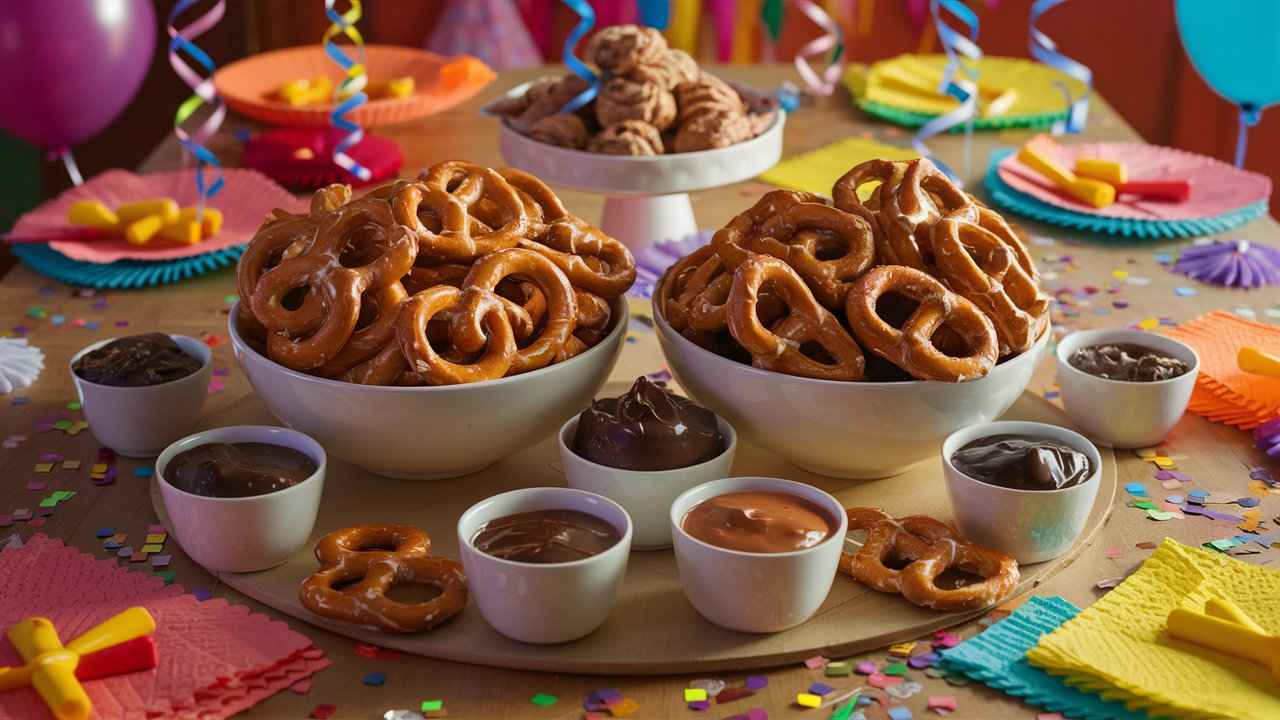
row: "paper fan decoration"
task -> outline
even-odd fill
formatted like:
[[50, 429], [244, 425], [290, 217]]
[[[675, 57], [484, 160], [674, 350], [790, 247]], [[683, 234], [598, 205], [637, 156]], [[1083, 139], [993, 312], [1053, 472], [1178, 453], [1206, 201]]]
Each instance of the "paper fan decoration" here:
[[23, 263], [36, 272], [64, 283], [101, 289], [134, 289], [175, 283], [234, 265], [244, 250], [244, 246], [235, 246], [192, 257], [157, 261], [121, 260], [109, 263], [96, 263], [73, 260], [43, 245], [35, 244], [14, 245], [11, 250]]
[[1235, 288], [1256, 288], [1280, 283], [1280, 249], [1252, 243], [1248, 240], [1238, 239], [1195, 245], [1183, 251], [1172, 270], [1203, 282]]
[[678, 260], [710, 242], [714, 231], [707, 230], [688, 235], [680, 238], [668, 239], [649, 245], [636, 254], [637, 279], [627, 294], [634, 297], [648, 298], [652, 296], [657, 282], [668, 268]]
[[357, 186], [380, 182], [397, 174], [403, 164], [403, 155], [399, 145], [393, 140], [369, 133], [359, 142], [346, 150], [347, 154], [371, 173], [369, 180], [364, 181], [334, 163], [332, 159], [334, 146], [345, 137], [345, 132], [337, 128], [291, 128], [287, 127], [259, 132], [245, 146], [241, 161], [244, 167], [259, 171], [284, 186], [299, 189], [315, 189], [331, 183], [343, 183]]
[[6, 394], [31, 385], [39, 376], [44, 366], [44, 352], [39, 348], [29, 344], [27, 338], [0, 338], [0, 394]]
[[1254, 429], [1253, 436], [1257, 447], [1262, 450], [1271, 458], [1280, 460], [1280, 415]]

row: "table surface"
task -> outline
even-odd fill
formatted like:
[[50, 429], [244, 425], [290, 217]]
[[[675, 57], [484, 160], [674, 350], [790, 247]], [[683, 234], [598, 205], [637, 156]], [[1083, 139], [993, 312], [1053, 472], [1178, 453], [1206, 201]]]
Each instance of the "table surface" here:
[[[115, 335], [155, 330], [216, 338], [215, 367], [229, 369], [224, 389], [209, 396], [206, 413], [222, 409], [252, 391], [235, 363], [225, 334], [229, 294], [236, 292], [231, 269], [174, 286], [86, 298], [19, 265], [0, 281], [0, 333], [26, 325], [31, 341], [46, 351], [46, 370], [35, 385], [19, 393], [29, 404], [6, 403], [0, 418], [0, 439], [23, 433], [30, 438], [15, 449], [0, 450], [0, 511], [33, 506], [43, 494], [24, 489], [41, 452], [57, 452], [84, 461], [82, 470], [51, 476], [50, 489], [75, 489], [79, 494], [59, 507], [40, 530], [101, 556], [96, 529], [109, 526], [138, 539], [155, 519], [144, 482], [132, 475], [139, 462], [122, 458], [116, 484], [97, 488], [86, 477], [98, 446], [90, 433], [33, 432], [34, 424], [59, 412], [76, 397], [66, 365], [72, 354], [89, 343]], [[285, 617], [218, 584], [169, 541], [178, 582], [188, 588], [211, 588], [216, 595], [282, 619], [323, 647], [335, 664], [318, 675], [308, 695], [282, 692], [242, 715], [250, 718], [305, 717], [317, 703], [337, 704], [339, 718], [373, 718], [392, 708], [416, 708], [422, 699], [442, 698], [451, 718], [571, 718], [581, 716], [581, 698], [593, 689], [613, 686], [639, 703], [638, 718], [698, 716], [685, 709], [681, 691], [692, 678], [687, 676], [625, 677], [568, 676], [473, 667], [411, 656], [369, 659], [354, 654], [354, 642]], [[1123, 243], [1020, 220], [1039, 239], [1033, 249], [1048, 289], [1098, 287], [1097, 293], [1077, 302], [1074, 317], [1055, 309], [1055, 324], [1069, 328], [1122, 326], [1151, 316], [1183, 321], [1223, 307], [1273, 323], [1280, 314], [1280, 295], [1273, 291], [1241, 292], [1198, 285], [1159, 266], [1154, 254], [1173, 250], [1186, 242]], [[1099, 597], [1096, 582], [1125, 575], [1150, 552], [1134, 545], [1170, 536], [1192, 545], [1235, 534], [1230, 524], [1195, 517], [1158, 523], [1124, 504], [1128, 498], [1121, 492], [1109, 523], [1075, 561], [1036, 589], [1035, 594], [1060, 595], [1083, 607]], [[405, 176], [431, 163], [456, 158], [500, 166], [496, 121], [480, 117], [478, 107], [496, 95], [541, 73], [531, 70], [504, 74], [480, 97], [456, 109], [414, 123], [377, 130], [400, 143], [406, 155]], [[1163, 445], [1198, 488], [1246, 495], [1248, 468], [1265, 461], [1244, 433], [1188, 414]], [[793, 114], [786, 130], [785, 156], [812, 150], [853, 134], [897, 145], [907, 145], [906, 131], [872, 121], [853, 108], [842, 90]], [[955, 687], [912, 671], [925, 690], [901, 702], [922, 718], [929, 695], [953, 695], [959, 703], [955, 718], [1025, 718], [1036, 716], [1033, 708], [980, 686]], [[822, 672], [792, 665], [768, 671], [769, 687], [751, 698], [714, 707], [710, 717], [722, 717], [764, 706], [771, 718], [820, 717], [792, 703]], [[693, 194], [692, 202], [701, 228], [715, 228], [755, 200], [768, 186], [753, 181]], [[1136, 134], [1096, 95], [1085, 139], [1096, 141], [1136, 140]], [[965, 175], [976, 189], [990, 149], [1018, 145], [1031, 136], [1023, 130], [974, 135], [974, 165]], [[716, 73], [760, 87], [774, 87], [795, 74], [788, 66], [718, 67]], [[1140, 481], [1162, 498], [1151, 464], [1123, 450], [1117, 453], [1120, 483]], [[660, 369], [657, 354], [629, 346], [613, 379]], [[171, 138], [160, 144], [141, 170], [173, 169], [181, 164], [178, 144]], [[599, 219], [601, 196], [564, 190], [564, 203], [587, 219]], [[949, 136], [931, 140], [931, 148], [954, 167], [962, 169], [963, 137]], [[1276, 222], [1265, 216], [1232, 234], [1258, 241], [1280, 241]], [[1053, 389], [1052, 359], [1046, 356], [1031, 387], [1034, 393]], [[225, 129], [216, 150], [226, 163], [235, 164], [238, 148]], [[385, 687], [364, 687], [360, 679], [372, 670], [386, 673]], [[1262, 505], [1264, 519], [1280, 515], [1280, 498], [1268, 497]], [[540, 691], [560, 697], [558, 704], [543, 708], [529, 702]], [[1273, 563], [1278, 551], [1271, 550], [1244, 560]], [[27, 537], [35, 530], [19, 522], [5, 531]], [[966, 637], [981, 629], [973, 622], [957, 630]], [[1183, 297], [1173, 290], [1192, 285], [1197, 293]], [[35, 307], [46, 310], [43, 319], [28, 316]], [[886, 651], [865, 656], [883, 662]], [[720, 674], [724, 680], [741, 680], [741, 675]], [[850, 679], [835, 679], [829, 684], [847, 686]], [[150, 573], [143, 563], [129, 569]]]

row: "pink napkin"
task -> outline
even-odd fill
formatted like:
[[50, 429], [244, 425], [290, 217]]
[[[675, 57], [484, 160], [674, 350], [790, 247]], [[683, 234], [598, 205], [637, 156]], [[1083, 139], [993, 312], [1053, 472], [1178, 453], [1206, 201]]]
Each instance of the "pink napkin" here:
[[999, 177], [1015, 189], [1052, 205], [1076, 212], [1106, 217], [1143, 220], [1189, 220], [1219, 215], [1270, 199], [1272, 183], [1267, 176], [1240, 169], [1216, 159], [1176, 149], [1139, 143], [1074, 143], [1061, 145], [1054, 151], [1045, 150], [1069, 170], [1080, 156], [1121, 161], [1126, 164], [1130, 181], [1192, 179], [1192, 196], [1185, 202], [1152, 201], [1123, 195], [1112, 205], [1099, 209], [1085, 204], [1063, 194], [1043, 176], [1018, 161], [1016, 154], [1010, 154], [998, 167]]
[[[264, 175], [252, 170], [229, 168], [224, 170], [226, 185], [208, 204], [223, 213], [223, 227], [218, 234], [195, 245], [179, 245], [157, 240], [145, 246], [134, 246], [119, 238], [50, 242], [49, 247], [75, 260], [106, 264], [120, 259], [169, 260], [198, 255], [248, 242], [272, 209], [281, 208], [294, 213], [306, 212], [308, 201], [296, 197]], [[67, 221], [67, 211], [74, 202], [81, 200], [98, 200], [112, 208], [124, 203], [156, 197], [171, 197], [182, 207], [195, 206], [197, 198], [193, 168], [170, 172], [139, 175], [123, 170], [109, 170], [91, 178], [81, 185], [70, 189], [19, 218], [10, 233], [17, 237], [54, 235], [74, 229]]]
[[[28, 616], [46, 616], [53, 621], [64, 643], [105, 619], [134, 605], [144, 606], [157, 620], [156, 640], [160, 662], [158, 669], [84, 683], [95, 707], [95, 720], [146, 720], [163, 717], [196, 720], [218, 720], [234, 715], [328, 666], [330, 662], [309, 639], [289, 629], [286, 624], [215, 598], [202, 603], [177, 585], [165, 586], [159, 577], [118, 568], [115, 559], [98, 559], [38, 533], [23, 548], [0, 551], [0, 627], [5, 629]], [[0, 718], [51, 718], [37, 694], [28, 688], [0, 693]], [[19, 664], [20, 658], [7, 640], [0, 639], [0, 666]]]

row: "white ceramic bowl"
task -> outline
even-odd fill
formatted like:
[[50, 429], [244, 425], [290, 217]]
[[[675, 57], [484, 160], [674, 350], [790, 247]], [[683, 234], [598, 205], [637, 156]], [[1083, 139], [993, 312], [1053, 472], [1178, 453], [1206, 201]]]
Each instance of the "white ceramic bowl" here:
[[[1199, 368], [1199, 356], [1190, 346], [1162, 335], [1127, 329], [1076, 331], [1060, 340], [1056, 353], [1057, 378], [1066, 412], [1075, 426], [1102, 445], [1117, 448], [1139, 448], [1157, 445], [1166, 437], [1184, 414], [1195, 386]], [[1190, 366], [1190, 371], [1178, 377], [1156, 382], [1131, 382], [1096, 377], [1070, 366], [1069, 359], [1076, 350], [1088, 346], [1117, 343], [1138, 345], [1179, 358]]]
[[[1012, 556], [1021, 564], [1038, 563], [1060, 556], [1068, 551], [1084, 529], [1099, 489], [1102, 461], [1099, 451], [1088, 439], [1073, 431], [1045, 423], [1006, 421], [976, 425], [954, 432], [942, 445], [942, 455], [947, 488], [957, 526], [962, 536], [973, 543], [998, 550]], [[1014, 434], [1059, 441], [1085, 454], [1092, 464], [1093, 474], [1083, 483], [1063, 489], [1037, 491], [1006, 488], [981, 482], [962, 473], [953, 466], [951, 458], [958, 449], [977, 439], [995, 434]]]
[[[690, 396], [730, 422], [744, 437], [806, 470], [826, 476], [865, 479], [887, 477], [901, 473], [915, 463], [934, 457], [943, 438], [959, 428], [994, 420], [1004, 413], [1024, 391], [1049, 340], [1048, 330], [1029, 351], [996, 366], [985, 378], [959, 383], [919, 381], [893, 382], [841, 382], [799, 377], [755, 368], [710, 352], [683, 337], [670, 326], [654, 302], [658, 338], [672, 373]], [[654, 297], [660, 297], [661, 281]]]
[[272, 413], [284, 423], [315, 438], [333, 455], [379, 475], [410, 479], [433, 479], [459, 476], [480, 470], [544, 438], [568, 418], [589, 404], [615, 364], [625, 337], [629, 314], [627, 303], [622, 299], [614, 302], [615, 324], [609, 335], [596, 346], [574, 358], [532, 372], [491, 381], [451, 386], [425, 387], [370, 386], [325, 379], [290, 370], [259, 353], [244, 340], [236, 326], [237, 310], [232, 308], [229, 325], [234, 352], [248, 379]]
[[637, 471], [614, 468], [598, 464], [582, 457], [571, 448], [580, 418], [576, 416], [565, 423], [558, 435], [559, 452], [569, 487], [587, 491], [608, 497], [626, 509], [634, 525], [633, 549], [640, 550], [664, 549], [672, 546], [671, 526], [669, 516], [672, 503], [680, 494], [702, 483], [728, 477], [737, 445], [737, 438], [732, 426], [721, 418], [717, 418], [719, 427], [726, 442], [726, 448], [719, 456], [694, 466], [660, 471]]
[[[250, 572], [267, 569], [282, 564], [307, 544], [316, 519], [323, 489], [327, 463], [324, 449], [313, 439], [293, 430], [271, 426], [231, 426], [196, 433], [169, 445], [156, 461], [156, 475], [161, 497], [176, 540], [185, 552], [200, 565], [213, 572]], [[245, 498], [215, 498], [196, 495], [174, 487], [167, 480], [167, 466], [177, 454], [201, 445], [218, 443], [261, 442], [295, 449], [311, 458], [318, 469], [303, 482], [279, 491]]]
[[[569, 642], [591, 633], [605, 621], [615, 603], [628, 560], [633, 534], [631, 520], [621, 505], [599, 495], [570, 488], [546, 487], [514, 490], [481, 501], [464, 512], [457, 523], [458, 544], [471, 595], [485, 620], [501, 634], [517, 641], [540, 644]], [[611, 524], [623, 535], [619, 542], [602, 553], [576, 561], [551, 564], [524, 563], [497, 558], [475, 548], [472, 539], [486, 522], [515, 513], [553, 509], [574, 510], [590, 514]]]
[[[191, 375], [157, 385], [134, 387], [109, 386], [86, 381], [70, 370], [83, 411], [93, 434], [98, 441], [121, 455], [132, 457], [155, 457], [167, 446], [190, 432], [199, 420], [207, 394], [212, 370], [210, 349], [198, 339], [181, 335], [169, 335], [183, 351], [201, 362], [201, 368]], [[118, 338], [110, 338], [88, 345], [71, 358], [69, 369], [84, 355]]]
[[[680, 580], [688, 600], [703, 617], [716, 625], [741, 632], [770, 633], [785, 630], [805, 622], [816, 612], [827, 596], [834, 580], [848, 525], [845, 510], [833, 496], [810, 485], [781, 479], [757, 477], [739, 477], [713, 481], [693, 488], [680, 495], [671, 506], [669, 516]], [[683, 518], [693, 507], [706, 500], [728, 493], [747, 491], [779, 492], [807, 499], [822, 508], [839, 526], [832, 536], [811, 548], [783, 553], [752, 553], [721, 548], [694, 538], [682, 529]]]

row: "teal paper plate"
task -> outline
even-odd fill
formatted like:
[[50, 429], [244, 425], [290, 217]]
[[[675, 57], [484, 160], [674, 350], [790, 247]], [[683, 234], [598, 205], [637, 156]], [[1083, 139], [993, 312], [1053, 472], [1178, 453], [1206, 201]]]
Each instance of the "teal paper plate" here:
[[1011, 187], [998, 176], [998, 165], [1015, 150], [1001, 149], [992, 152], [985, 180], [986, 187], [993, 201], [1002, 208], [1040, 221], [1073, 229], [1140, 239], [1174, 239], [1216, 234], [1236, 228], [1261, 216], [1269, 210], [1266, 202], [1254, 203], [1224, 214], [1189, 220], [1141, 220], [1105, 217], [1072, 211], [1049, 204]]
[[11, 247], [12, 252], [34, 271], [67, 284], [103, 289], [134, 289], [175, 283], [234, 265], [244, 250], [244, 246], [235, 246], [196, 256], [166, 261], [121, 260], [110, 263], [91, 263], [71, 259], [41, 244], [18, 244]]

